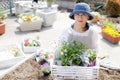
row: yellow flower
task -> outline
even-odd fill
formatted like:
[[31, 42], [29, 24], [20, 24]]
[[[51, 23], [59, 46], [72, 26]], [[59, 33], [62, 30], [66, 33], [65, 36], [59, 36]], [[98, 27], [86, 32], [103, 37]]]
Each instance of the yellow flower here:
[[115, 31], [112, 27], [108, 26], [102, 30], [104, 31], [102, 32], [105, 32], [114, 37], [120, 37], [120, 35], [116, 30]]
[[32, 17], [30, 16], [24, 16], [21, 18], [25, 21], [31, 21]]

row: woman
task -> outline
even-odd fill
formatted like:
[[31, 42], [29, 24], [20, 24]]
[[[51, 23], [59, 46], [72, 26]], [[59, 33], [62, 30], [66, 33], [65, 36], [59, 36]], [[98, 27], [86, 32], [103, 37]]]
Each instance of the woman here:
[[72, 25], [69, 26], [65, 29], [63, 31], [60, 38], [59, 42], [56, 43], [60, 43], [57, 45], [59, 46], [65, 41], [70, 41], [75, 40], [81, 42], [86, 45], [88, 49], [93, 49], [98, 50], [98, 34], [95, 30], [92, 24], [91, 26], [90, 23], [88, 21], [93, 19], [93, 15], [91, 14], [89, 5], [85, 3], [77, 3], [74, 8], [72, 12], [70, 13], [69, 17], [75, 21]]

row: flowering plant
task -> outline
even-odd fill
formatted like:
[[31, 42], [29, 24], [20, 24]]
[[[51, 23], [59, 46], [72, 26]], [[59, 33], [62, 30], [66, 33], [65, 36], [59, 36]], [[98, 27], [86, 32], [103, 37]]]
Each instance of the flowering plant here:
[[34, 38], [30, 38], [24, 39], [24, 46], [32, 46], [30, 47], [35, 46], [40, 46], [39, 36], [38, 36]]
[[41, 59], [39, 63], [40, 63], [40, 67], [44, 75], [44, 76], [48, 76], [51, 72], [51, 68], [49, 63], [44, 59]]
[[96, 57], [97, 55], [96, 56], [96, 51], [95, 50], [87, 49], [87, 47], [81, 43], [80, 43], [76, 41], [69, 41], [71, 42], [66, 42], [62, 44], [61, 48], [60, 52], [61, 50], [61, 56], [62, 66], [69, 66], [73, 65], [84, 66], [95, 66]]
[[120, 24], [112, 22], [113, 21], [105, 21], [102, 23], [104, 27], [110, 28], [116, 30], [114, 31], [120, 32]]
[[39, 16], [35, 16], [28, 14], [21, 14], [21, 18], [20, 16], [19, 21], [24, 22], [34, 21], [38, 20], [42, 20]]
[[120, 34], [113, 28], [109, 26], [108, 26], [104, 28], [103, 27], [102, 31], [109, 34], [110, 35], [114, 37], [120, 37]]

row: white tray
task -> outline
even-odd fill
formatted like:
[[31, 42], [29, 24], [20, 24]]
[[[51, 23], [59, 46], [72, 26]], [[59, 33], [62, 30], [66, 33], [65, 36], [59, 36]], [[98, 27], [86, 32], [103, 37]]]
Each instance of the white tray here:
[[[19, 49], [20, 53], [19, 51], [19, 56], [7, 59], [7, 58], [3, 60], [0, 61], [0, 69], [8, 68], [14, 65], [20, 61], [21, 60], [25, 58], [25, 56], [23, 52], [19, 46], [20, 45], [15, 44], [11, 44], [11, 45], [2, 46], [0, 47], [0, 51], [8, 50], [8, 49], [6, 48], [15, 46]], [[4, 51], [6, 52], [8, 51]], [[12, 54], [11, 52], [10, 54]], [[8, 56], [9, 56], [9, 55], [8, 54]]]
[[23, 59], [16, 64], [5, 71], [1, 74], [0, 75], [0, 80], [2, 78], [7, 74], [14, 70], [20, 65], [22, 64], [29, 59], [35, 56], [35, 53], [31, 54], [31, 55], [27, 57], [23, 57], [25, 58]]
[[115, 62], [108, 60], [110, 59], [105, 59], [100, 61], [100, 65], [104, 67], [116, 70], [120, 70], [120, 65], [116, 63], [113, 63]]

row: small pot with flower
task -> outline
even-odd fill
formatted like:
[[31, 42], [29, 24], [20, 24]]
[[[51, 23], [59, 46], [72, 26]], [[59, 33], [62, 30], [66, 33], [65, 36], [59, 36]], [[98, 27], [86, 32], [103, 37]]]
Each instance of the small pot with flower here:
[[40, 41], [39, 36], [37, 36], [33, 38], [25, 38], [23, 41], [22, 48], [23, 46], [23, 51], [26, 53], [31, 53], [36, 52], [39, 48], [40, 50], [40, 45], [41, 45]]
[[42, 71], [45, 77], [46, 76], [47, 76], [51, 74], [51, 69], [50, 65], [47, 60], [43, 59], [38, 63], [40, 63], [41, 67], [40, 65]]

